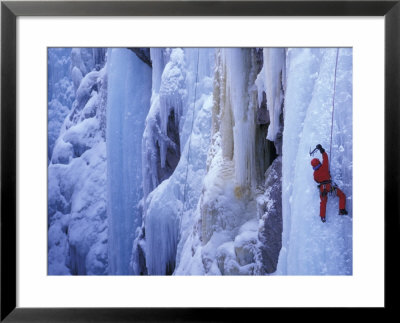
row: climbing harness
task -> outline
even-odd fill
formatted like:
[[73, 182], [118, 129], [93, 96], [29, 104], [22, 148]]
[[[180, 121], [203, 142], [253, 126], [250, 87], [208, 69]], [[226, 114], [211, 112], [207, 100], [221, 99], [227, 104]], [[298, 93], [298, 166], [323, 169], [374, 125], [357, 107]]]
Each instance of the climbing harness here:
[[335, 102], [336, 84], [337, 67], [338, 61], [339, 52], [339, 48], [337, 48], [336, 59], [335, 67], [334, 82], [334, 86], [332, 102], [332, 112], [331, 129], [330, 146], [330, 150], [329, 163], [331, 163], [332, 144], [333, 125], [334, 116]]
[[181, 208], [180, 227], [182, 220], [184, 211], [185, 211], [186, 202], [187, 186], [188, 170], [189, 166], [190, 154], [190, 150], [192, 135], [194, 123], [195, 113], [196, 104], [197, 90], [198, 80], [199, 60], [199, 47], [197, 50], [197, 63], [196, 74], [195, 89], [193, 105], [192, 121], [191, 126], [191, 130], [189, 138], [188, 149], [188, 153], [186, 169], [185, 182], [183, 196], [183, 207]]
[[[331, 126], [330, 145], [329, 166], [329, 170], [330, 168], [332, 149], [333, 126], [334, 114], [335, 104], [336, 82], [337, 72], [337, 68], [339, 52], [339, 48], [337, 49], [335, 66], [334, 83], [332, 103], [332, 111]], [[337, 184], [330, 179], [322, 182], [318, 182], [317, 186], [320, 193], [322, 197], [327, 196], [328, 193], [332, 194], [331, 195], [335, 194], [336, 195], [337, 188], [338, 188]], [[315, 149], [311, 151], [311, 146], [309, 152], [310, 156], [313, 156], [318, 149], [319, 148], [315, 148]], [[315, 171], [319, 168], [321, 164], [313, 168]]]
[[[327, 180], [322, 182], [321, 182], [317, 185], [318, 189], [320, 192], [321, 196], [325, 196], [329, 194], [328, 193], [332, 196], [336, 196], [337, 194], [336, 190], [337, 190], [338, 187], [336, 183], [331, 180]], [[321, 189], [322, 187], [322, 191]]]

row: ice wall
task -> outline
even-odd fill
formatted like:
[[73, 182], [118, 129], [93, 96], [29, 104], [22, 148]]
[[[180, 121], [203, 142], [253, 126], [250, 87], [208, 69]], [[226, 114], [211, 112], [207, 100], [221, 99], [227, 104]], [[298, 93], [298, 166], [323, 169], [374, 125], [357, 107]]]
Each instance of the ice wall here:
[[[212, 120], [212, 137], [207, 164], [207, 170], [198, 206], [194, 215], [196, 219], [182, 250], [180, 262], [174, 274], [219, 275], [255, 274], [310, 275], [347, 275], [352, 273], [352, 214], [352, 49], [299, 49], [263, 49], [261, 72], [257, 67], [260, 55], [258, 50], [222, 49], [217, 51], [214, 79], [214, 100]], [[337, 198], [329, 197], [327, 223], [321, 223], [319, 216], [319, 194], [313, 179], [310, 163], [309, 148], [322, 143], [331, 157], [331, 172], [334, 180], [347, 196], [347, 207], [351, 216], [339, 216]], [[273, 160], [274, 151], [264, 154], [261, 136], [267, 125], [268, 129], [267, 143], [272, 142], [279, 157]], [[265, 183], [262, 182], [260, 165], [254, 161], [263, 159], [264, 165], [270, 165], [265, 175]], [[333, 93], [336, 58], [338, 52], [338, 59], [335, 94]], [[333, 94], [335, 97], [335, 112], [332, 119]], [[331, 130], [333, 130], [332, 150], [330, 146]], [[265, 106], [268, 113], [263, 112]]]
[[[151, 49], [151, 53], [153, 65], [153, 92], [151, 109], [146, 121], [146, 128], [144, 138], [144, 158], [147, 162], [144, 166], [144, 182], [145, 192], [150, 191], [157, 182], [162, 181], [155, 189], [145, 196], [145, 216], [142, 230], [135, 241], [132, 259], [132, 267], [135, 274], [146, 273], [152, 275], [172, 274], [179, 258], [180, 243], [185, 240], [188, 233], [187, 227], [193, 222], [192, 213], [196, 206], [200, 193], [202, 180], [205, 174], [207, 151], [209, 145], [210, 137], [212, 94], [212, 71], [214, 54], [212, 49], [193, 49]], [[156, 172], [157, 163], [162, 169], [174, 163], [178, 163], [171, 174], [166, 178], [158, 176], [165, 173]], [[145, 263], [146, 269], [143, 268], [143, 250], [145, 254]], [[154, 178], [154, 182], [145, 182], [150, 178]], [[153, 150], [157, 145], [161, 147], [157, 150]], [[156, 156], [155, 162], [149, 158]], [[179, 152], [176, 143], [180, 144]], [[176, 156], [181, 157], [175, 162]], [[174, 116], [172, 123], [170, 115]], [[164, 144], [166, 149], [160, 149]]]
[[[339, 49], [336, 83], [335, 106], [333, 126], [332, 151], [330, 147], [330, 137], [331, 133], [334, 79], [337, 49], [298, 49], [289, 49], [287, 56], [287, 86], [285, 100], [283, 143], [283, 190], [282, 194], [283, 212], [283, 246], [280, 254], [277, 273], [287, 275], [352, 275], [352, 108], [352, 50], [344, 48]], [[319, 193], [313, 178], [313, 171], [310, 165], [309, 149], [320, 143], [331, 157], [331, 176], [347, 196], [347, 206], [350, 216], [338, 216], [338, 198], [329, 196], [327, 208], [327, 223], [322, 223], [319, 216]]]
[[257, 234], [258, 228], [257, 207], [255, 199], [256, 180], [256, 156], [255, 152], [256, 130], [257, 92], [254, 84], [259, 68], [254, 49], [226, 48], [216, 50], [216, 65], [214, 73], [214, 85], [212, 119], [212, 138], [207, 161], [207, 173], [203, 181], [203, 186], [198, 206], [193, 215], [195, 219], [189, 235], [183, 246], [179, 265], [174, 273], [178, 275], [224, 275], [253, 274], [255, 266], [258, 239]]
[[[214, 113], [218, 113], [218, 119], [216, 131], [213, 135], [215, 144], [220, 145], [222, 156], [219, 156], [219, 148], [215, 148], [216, 156], [209, 156], [213, 159], [210, 163], [209, 173], [217, 172], [217, 174], [207, 176], [206, 187], [209, 186], [210, 196], [203, 193], [203, 219], [202, 223], [203, 229], [202, 236], [204, 244], [209, 240], [214, 230], [213, 226], [216, 219], [213, 215], [215, 207], [214, 203], [219, 200], [214, 198], [213, 185], [214, 177], [220, 177], [230, 183], [236, 196], [239, 200], [243, 197], [247, 198], [255, 184], [255, 121], [256, 99], [255, 92], [251, 93], [248, 86], [254, 83], [254, 79], [250, 81], [250, 77], [256, 78], [255, 72], [251, 76], [252, 60], [252, 54], [251, 49], [219, 49], [217, 55], [219, 55], [215, 83], [220, 95], [214, 97]], [[246, 213], [229, 216], [224, 216], [217, 211], [216, 217], [225, 218], [226, 226], [231, 229], [237, 225], [237, 221], [242, 217], [246, 218]], [[221, 189], [225, 190], [223, 184]]]
[[[107, 274], [108, 261], [107, 252], [106, 167], [105, 123], [104, 124], [107, 95], [107, 78], [106, 69], [100, 65], [92, 70], [82, 65], [83, 71], [79, 70], [81, 78], [74, 94], [75, 99], [72, 105], [70, 113], [66, 116], [61, 128], [52, 153], [48, 170], [48, 275], [102, 275]], [[72, 49], [71, 54], [75, 60], [80, 59], [81, 49]], [[68, 78], [71, 84], [73, 77], [71, 73]], [[52, 115], [48, 114], [50, 123]]]
[[107, 184], [108, 188], [107, 203], [109, 231], [108, 249], [109, 265], [109, 274], [116, 275], [125, 275], [131, 273], [129, 265], [135, 231], [141, 225], [142, 215], [139, 203], [143, 196], [142, 187], [142, 140], [145, 120], [149, 109], [151, 93], [152, 72], [150, 67], [143, 62], [130, 50], [123, 48], [115, 48], [108, 51], [108, 87], [107, 110], [107, 126], [106, 136], [108, 161], [107, 166]]
[[226, 86], [226, 90], [228, 94], [226, 103], [231, 109], [233, 117], [232, 129], [233, 133], [233, 156], [235, 167], [235, 178], [236, 182], [241, 188], [241, 190], [254, 187], [255, 181], [255, 113], [257, 105], [254, 89], [252, 93], [249, 85], [254, 84], [254, 79], [256, 75], [252, 69], [254, 65], [252, 61], [253, 55], [251, 49], [222, 49], [223, 65], [226, 69], [227, 79]]

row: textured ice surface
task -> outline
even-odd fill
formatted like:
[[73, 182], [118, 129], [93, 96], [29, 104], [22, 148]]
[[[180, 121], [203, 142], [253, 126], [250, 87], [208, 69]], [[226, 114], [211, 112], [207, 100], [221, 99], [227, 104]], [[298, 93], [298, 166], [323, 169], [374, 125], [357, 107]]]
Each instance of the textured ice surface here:
[[[151, 55], [158, 57], [167, 57], [171, 54], [163, 73], [157, 73], [157, 64], [154, 72], [161, 78], [160, 82], [153, 78], [153, 99], [152, 108], [147, 119], [146, 129], [149, 129], [149, 122], [155, 122], [163, 114], [162, 110], [173, 112], [179, 122], [174, 125], [179, 137], [174, 139], [176, 143], [179, 139], [183, 151], [174, 151], [180, 155], [179, 162], [174, 169], [172, 174], [153, 190], [145, 199], [145, 216], [144, 221], [146, 264], [148, 273], [153, 275], [172, 274], [179, 259], [180, 245], [187, 237], [193, 221], [193, 212], [196, 207], [202, 186], [202, 180], [205, 174], [207, 152], [209, 145], [210, 137], [212, 95], [212, 84], [210, 80], [212, 72], [213, 49], [182, 49], [163, 52], [151, 50]], [[158, 107], [154, 107], [154, 98], [172, 96], [180, 100], [166, 100]], [[163, 153], [160, 149], [159, 164], [164, 157], [166, 164], [171, 163], [171, 156], [166, 155], [162, 157]], [[158, 133], [168, 136], [162, 123], [152, 129], [160, 129]], [[139, 257], [134, 255], [132, 265], [137, 273]], [[147, 137], [145, 132], [144, 142], [149, 142]], [[159, 83], [160, 93], [155, 92]], [[168, 113], [164, 113], [164, 117], [168, 117]], [[173, 103], [179, 101], [179, 106]], [[171, 109], [179, 107], [177, 111]], [[152, 173], [151, 169], [144, 167]], [[146, 177], [144, 181], [146, 188]], [[179, 83], [181, 88], [177, 87]]]
[[142, 141], [145, 119], [149, 109], [151, 92], [151, 68], [143, 62], [131, 51], [125, 48], [109, 49], [108, 56], [107, 133], [106, 137], [107, 147], [107, 170], [108, 196], [107, 194], [109, 233], [108, 249], [109, 261], [109, 273], [115, 275], [131, 274], [129, 265], [135, 230], [141, 225], [142, 217], [141, 211], [138, 205], [143, 196], [142, 187], [142, 160], [140, 152], [142, 151]]
[[[151, 67], [136, 56], [133, 49], [105, 49], [75, 48], [68, 51], [56, 50], [49, 56], [49, 131], [49, 232], [49, 274], [252, 275], [276, 274], [281, 275], [352, 275], [352, 50], [329, 48], [200, 48], [150, 48]], [[334, 180], [347, 196], [348, 216], [338, 216], [338, 198], [329, 197], [327, 208], [327, 223], [321, 223], [319, 216], [319, 194], [312, 176], [309, 152], [317, 144], [323, 144], [331, 160], [331, 173]], [[335, 68], [338, 53], [334, 115], [332, 110]]]
[[[333, 126], [332, 151], [330, 147], [330, 143], [334, 79], [337, 49], [299, 49], [288, 50], [287, 88], [285, 99], [285, 126], [283, 136], [283, 245], [278, 264], [278, 274], [299, 275], [352, 275], [352, 106], [352, 49], [339, 49], [336, 84], [335, 108]], [[313, 148], [317, 144], [321, 144], [331, 156], [331, 176], [347, 196], [347, 206], [350, 216], [338, 216], [338, 198], [329, 196], [327, 208], [327, 223], [321, 223], [319, 216], [319, 194], [312, 175], [313, 171], [310, 165], [309, 147]]]
[[106, 103], [106, 85], [107, 80], [106, 69], [98, 71], [92, 71], [83, 77], [79, 86], [86, 89], [85, 96], [75, 96], [71, 112], [66, 116], [55, 144], [48, 170], [48, 271], [49, 275], [66, 275], [70, 274], [89, 275], [100, 275], [107, 274], [108, 261], [107, 252], [107, 225], [106, 196], [107, 187], [106, 176], [106, 147], [104, 134], [105, 126], [104, 122]]

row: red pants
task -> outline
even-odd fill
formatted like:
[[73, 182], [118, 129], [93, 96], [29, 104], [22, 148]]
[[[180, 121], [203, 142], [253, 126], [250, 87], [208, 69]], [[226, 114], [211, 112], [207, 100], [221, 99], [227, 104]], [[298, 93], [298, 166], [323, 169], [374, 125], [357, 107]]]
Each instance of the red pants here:
[[[320, 187], [320, 216], [321, 218], [325, 218], [326, 212], [326, 206], [328, 199], [328, 193], [330, 192], [331, 188], [331, 184], [322, 184]], [[339, 198], [339, 210], [341, 209], [345, 209], [346, 203], [346, 197], [344, 193], [337, 187], [336, 188], [336, 193]]]

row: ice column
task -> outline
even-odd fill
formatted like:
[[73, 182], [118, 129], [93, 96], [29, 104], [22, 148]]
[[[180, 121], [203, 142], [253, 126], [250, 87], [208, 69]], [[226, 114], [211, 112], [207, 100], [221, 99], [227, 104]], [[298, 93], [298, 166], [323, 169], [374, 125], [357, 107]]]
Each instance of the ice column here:
[[108, 56], [108, 95], [107, 118], [107, 151], [108, 165], [107, 169], [108, 183], [109, 248], [109, 274], [122, 275], [130, 273], [129, 264], [135, 230], [141, 223], [141, 212], [137, 204], [143, 196], [142, 188], [141, 146], [145, 120], [150, 104], [152, 72], [150, 67], [144, 63], [130, 50], [121, 48], [109, 49]]
[[223, 58], [225, 62], [227, 79], [226, 84], [226, 89], [227, 93], [226, 100], [227, 105], [231, 107], [233, 134], [233, 155], [235, 166], [235, 175], [237, 184], [243, 187], [250, 187], [254, 184], [255, 174], [255, 161], [254, 157], [255, 143], [255, 114], [256, 102], [252, 102], [249, 93], [249, 88], [251, 65], [251, 53], [250, 49], [244, 49], [237, 48], [233, 49], [223, 49]]
[[256, 83], [255, 81], [258, 91], [258, 96], [259, 106], [262, 106], [263, 92], [266, 94], [266, 103], [268, 111], [270, 123], [268, 127], [267, 139], [274, 142], [278, 155], [280, 155], [282, 151], [282, 127], [283, 123], [281, 120], [282, 110], [284, 99], [285, 83], [286, 75], [285, 56], [286, 56], [284, 48], [263, 48], [263, 68], [257, 78]]

